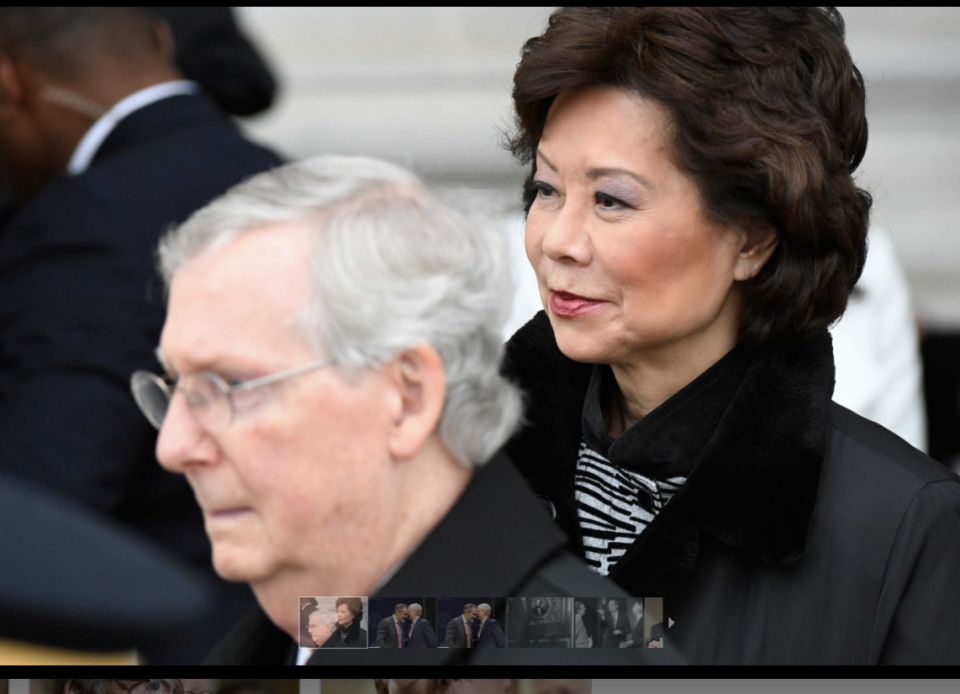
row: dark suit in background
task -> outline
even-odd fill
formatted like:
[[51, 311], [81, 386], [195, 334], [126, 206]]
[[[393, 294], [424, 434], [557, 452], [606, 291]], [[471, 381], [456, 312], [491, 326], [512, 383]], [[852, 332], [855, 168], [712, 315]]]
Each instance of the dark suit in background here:
[[632, 647], [640, 648], [647, 646], [644, 642], [644, 621], [642, 615], [638, 618], [631, 614], [628, 619], [631, 620], [636, 619], [636, 621], [632, 626], [628, 638], [628, 640], [632, 641]]
[[199, 508], [185, 478], [165, 472], [154, 459], [156, 434], [134, 404], [128, 385], [132, 370], [160, 368], [154, 355], [165, 314], [164, 294], [154, 266], [154, 252], [162, 232], [241, 180], [280, 163], [273, 154], [243, 139], [208, 98], [201, 95], [178, 95], [148, 105], [124, 118], [103, 142], [86, 172], [74, 176], [60, 175], [22, 205], [0, 234], [0, 468], [63, 492], [78, 501], [122, 521], [188, 561], [217, 583], [221, 602], [219, 620], [209, 620], [184, 635], [181, 648], [174, 653], [148, 654], [150, 662], [195, 663], [254, 602], [248, 587], [216, 580], [210, 565], [210, 549]]
[[[477, 636], [473, 647], [486, 647], [501, 648], [505, 647], [505, 638], [501, 627], [496, 620], [490, 617], [479, 626], [477, 630]], [[480, 623], [479, 618], [474, 623]]]
[[446, 629], [445, 644], [451, 648], [467, 648], [467, 644], [466, 625], [461, 614], [449, 621]]
[[[608, 611], [606, 615], [603, 638], [603, 648], [618, 648], [620, 643], [626, 640], [627, 636], [631, 630], [627, 615], [624, 610], [618, 610], [615, 625], [612, 615]], [[613, 634], [619, 629], [620, 634]]]
[[[380, 621], [378, 628], [376, 642], [382, 648], [400, 648], [397, 635], [397, 623], [392, 615]], [[401, 631], [405, 628], [402, 621], [400, 624]]]
[[409, 634], [406, 638], [405, 645], [406, 648], [437, 648], [437, 638], [430, 622], [421, 617], [416, 620], [416, 622], [411, 625]]

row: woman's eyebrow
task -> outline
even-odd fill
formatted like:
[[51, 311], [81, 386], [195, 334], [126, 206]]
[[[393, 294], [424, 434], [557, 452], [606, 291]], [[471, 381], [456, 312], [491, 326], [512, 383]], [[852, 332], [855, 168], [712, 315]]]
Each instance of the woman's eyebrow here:
[[604, 167], [591, 169], [587, 171], [587, 175], [590, 179], [594, 180], [601, 177], [619, 175], [625, 175], [637, 181], [640, 185], [649, 189], [654, 189], [657, 187], [649, 180], [641, 175], [626, 169], [614, 167]]

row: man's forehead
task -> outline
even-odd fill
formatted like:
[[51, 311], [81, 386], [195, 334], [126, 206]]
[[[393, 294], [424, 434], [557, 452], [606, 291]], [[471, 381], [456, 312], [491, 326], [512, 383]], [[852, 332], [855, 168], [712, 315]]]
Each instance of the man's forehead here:
[[165, 367], [185, 372], [201, 368], [213, 368], [224, 362], [241, 369], [245, 360], [252, 361], [246, 365], [256, 369], [264, 353], [278, 355], [297, 335], [296, 318], [307, 303], [312, 286], [307, 251], [310, 231], [292, 223], [279, 227], [269, 227], [245, 233], [184, 263], [172, 278], [167, 320], [161, 337], [160, 358]]

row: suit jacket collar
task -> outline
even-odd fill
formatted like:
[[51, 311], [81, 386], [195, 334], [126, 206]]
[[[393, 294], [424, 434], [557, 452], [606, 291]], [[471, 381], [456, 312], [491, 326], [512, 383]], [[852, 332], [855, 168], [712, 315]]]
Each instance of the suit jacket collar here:
[[[410, 594], [447, 595], [453, 587], [464, 594], [510, 595], [538, 566], [564, 546], [566, 539], [547, 514], [515, 467], [503, 453], [499, 453], [475, 473], [464, 493], [448, 514], [385, 584], [378, 591], [378, 595], [386, 596]], [[460, 556], [467, 545], [475, 557], [496, 557], [495, 561], [451, 559]]]
[[228, 121], [212, 100], [202, 93], [171, 96], [145, 106], [122, 119], [101, 144], [91, 162], [91, 168], [101, 161], [123, 151], [131, 146], [177, 134], [181, 134], [186, 130], [211, 123], [223, 124]]
[[[455, 592], [494, 595], [511, 595], [540, 565], [564, 546], [566, 538], [552, 521], [509, 459], [502, 452], [497, 454], [473, 476], [464, 494], [447, 515], [377, 593], [379, 597], [414, 594], [442, 596]], [[296, 647], [288, 635], [273, 624], [258, 606], [209, 656], [209, 664], [274, 664], [295, 658]], [[352, 656], [345, 649], [333, 657], [329, 649], [317, 649], [308, 664], [328, 663], [331, 656], [343, 663], [364, 663], [363, 654]], [[445, 663], [466, 663], [472, 651], [465, 649], [445, 649]], [[464, 546], [470, 546], [477, 556], [495, 556], [497, 561], [451, 561], [451, 557], [461, 557]]]
[[[704, 535], [770, 564], [789, 565], [797, 561], [804, 551], [816, 500], [826, 444], [828, 408], [835, 380], [830, 335], [825, 331], [806, 341], [769, 344], [754, 352], [741, 382], [695, 463], [686, 483], [611, 571], [610, 577], [634, 595], [657, 594], [692, 573]], [[593, 366], [572, 361], [559, 352], [548, 317], [542, 311], [508, 342], [503, 371], [528, 393], [527, 426], [506, 448], [537, 492], [549, 498], [558, 509], [557, 521], [572, 539], [572, 551], [583, 554], [573, 486], [583, 404]]]

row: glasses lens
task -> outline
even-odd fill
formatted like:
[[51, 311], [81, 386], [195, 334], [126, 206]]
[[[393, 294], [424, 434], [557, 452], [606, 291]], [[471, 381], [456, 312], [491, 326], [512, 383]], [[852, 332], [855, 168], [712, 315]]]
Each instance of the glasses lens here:
[[197, 420], [208, 430], [214, 430], [223, 426], [228, 422], [231, 414], [228, 398], [229, 386], [215, 374], [208, 372], [200, 372], [181, 378], [178, 388], [184, 395]]
[[131, 391], [141, 411], [154, 427], [160, 429], [169, 404], [169, 390], [166, 384], [157, 375], [144, 371], [136, 371], [131, 378]]

